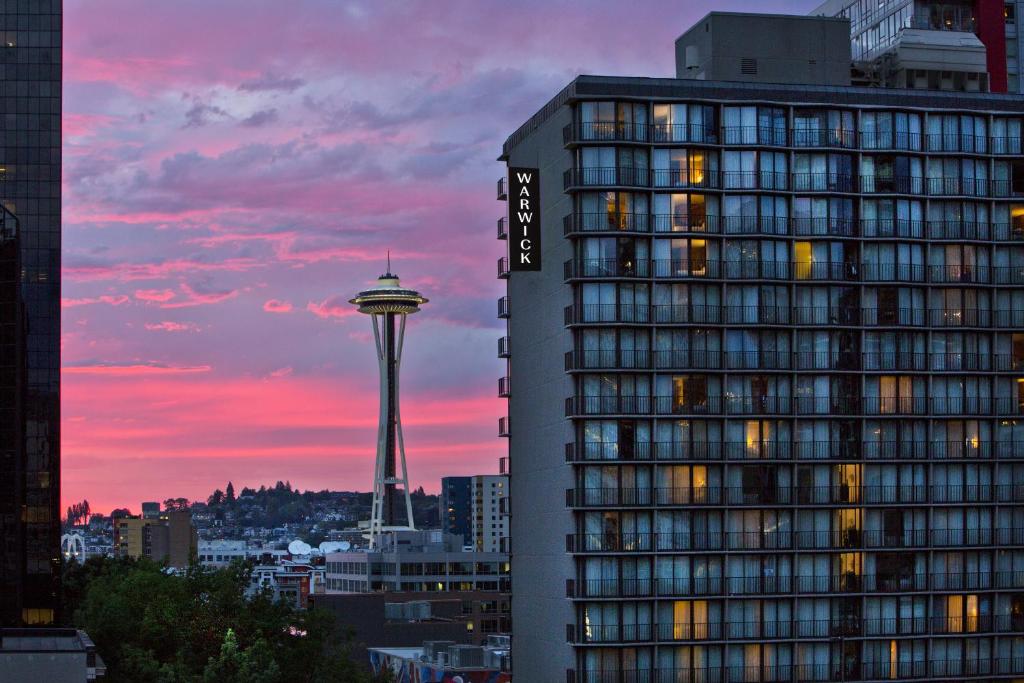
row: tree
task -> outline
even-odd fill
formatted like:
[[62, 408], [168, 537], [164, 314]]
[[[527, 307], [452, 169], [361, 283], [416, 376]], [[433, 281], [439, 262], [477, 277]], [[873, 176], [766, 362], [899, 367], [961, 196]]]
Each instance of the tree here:
[[230, 504], [234, 503], [236, 499], [235, 494], [235, 490], [232, 482], [229, 481], [226, 488], [226, 494], [225, 498], [226, 502]]
[[224, 499], [224, 493], [220, 489], [216, 489], [211, 496], [207, 500], [208, 505], [212, 506], [216, 506], [221, 504]]
[[91, 511], [90, 506], [87, 500], [83, 500], [82, 502], [73, 504], [67, 508], [67, 525], [74, 526], [87, 522]]
[[282, 680], [280, 668], [274, 659], [268, 644], [264, 639], [258, 639], [249, 649], [240, 649], [234, 632], [230, 627], [226, 632], [219, 656], [210, 659], [203, 672], [203, 683], [276, 683]]
[[165, 511], [188, 511], [190, 501], [186, 498], [180, 497], [178, 498], [169, 498], [164, 501], [164, 507]]
[[108, 667], [108, 680], [115, 682], [166, 683], [197, 683], [209, 681], [272, 683], [370, 683], [374, 680], [352, 659], [350, 643], [339, 632], [332, 614], [321, 610], [299, 610], [285, 602], [275, 602], [269, 592], [246, 596], [253, 565], [236, 563], [223, 570], [211, 570], [195, 564], [183, 574], [167, 574], [160, 565], [147, 560], [91, 558], [82, 566], [65, 569], [65, 604], [74, 626], [87, 630]]

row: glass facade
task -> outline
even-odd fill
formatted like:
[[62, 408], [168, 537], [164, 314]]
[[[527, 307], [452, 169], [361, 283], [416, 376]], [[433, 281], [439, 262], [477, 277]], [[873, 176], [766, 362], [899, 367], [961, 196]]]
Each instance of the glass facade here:
[[24, 409], [23, 448], [9, 456], [18, 462], [3, 465], [5, 473], [18, 472], [18, 476], [4, 478], [2, 496], [14, 495], [20, 503], [17, 509], [1, 508], [3, 538], [0, 547], [0, 625], [43, 624], [55, 621], [59, 606], [60, 434], [59, 409], [60, 363], [61, 122], [61, 52], [62, 6], [60, 0], [0, 0], [0, 85], [0, 202], [18, 219], [21, 254], [21, 291], [26, 313], [26, 399]]
[[563, 225], [574, 255], [562, 268], [573, 298], [564, 315], [574, 344], [564, 360], [575, 390], [564, 403], [575, 437], [564, 447], [575, 478], [566, 500], [576, 529], [565, 541], [577, 571], [567, 588], [576, 612], [567, 632], [578, 662], [569, 679], [591, 683], [1010, 679], [1024, 677], [1024, 167], [1020, 116], [885, 108], [671, 101], [576, 101], [563, 137], [574, 162], [561, 179], [572, 208]]

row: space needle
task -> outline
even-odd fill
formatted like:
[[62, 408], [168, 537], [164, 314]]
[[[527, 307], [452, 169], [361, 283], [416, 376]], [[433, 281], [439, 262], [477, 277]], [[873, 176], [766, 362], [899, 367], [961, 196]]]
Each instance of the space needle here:
[[[357, 311], [371, 316], [376, 344], [380, 378], [380, 407], [372, 506], [369, 534], [370, 549], [377, 548], [381, 534], [386, 531], [403, 530], [414, 530], [414, 524], [399, 406], [399, 371], [407, 316], [420, 311], [419, 306], [429, 301], [416, 291], [401, 287], [398, 276], [391, 273], [389, 255], [387, 272], [379, 277], [376, 286], [361, 292], [349, 302], [359, 307]], [[405, 524], [400, 524], [396, 487], [402, 485], [405, 502]], [[401, 461], [401, 477], [397, 472], [397, 457], [400, 453]]]

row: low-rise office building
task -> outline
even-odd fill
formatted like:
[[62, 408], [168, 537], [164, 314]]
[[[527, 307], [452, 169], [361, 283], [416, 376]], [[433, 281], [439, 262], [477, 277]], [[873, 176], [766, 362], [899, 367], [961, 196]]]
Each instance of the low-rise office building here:
[[217, 539], [215, 540], [198, 540], [198, 561], [204, 566], [215, 568], [223, 568], [228, 566], [234, 561], [253, 560], [262, 564], [274, 564], [288, 556], [288, 551], [284, 549], [269, 548], [257, 543], [251, 543], [244, 540], [231, 540]]
[[106, 673], [106, 668], [93, 643], [85, 632], [71, 628], [34, 628], [30, 629], [0, 629], [0, 681], [15, 683], [26, 681], [38, 681], [42, 683], [86, 683], [102, 679]]
[[269, 590], [275, 600], [287, 602], [297, 608], [302, 609], [308, 606], [310, 596], [325, 593], [325, 570], [323, 565], [315, 565], [307, 562], [283, 560], [276, 564], [255, 566], [250, 581], [250, 592]]
[[116, 556], [138, 558], [145, 557], [158, 562], [166, 562], [168, 566], [178, 569], [187, 568], [196, 555], [198, 544], [198, 536], [189, 511], [168, 511], [155, 519], [136, 516], [130, 517], [121, 517], [114, 520], [114, 548]]
[[506, 592], [510, 589], [508, 554], [495, 552], [463, 552], [461, 537], [438, 531], [403, 531], [385, 534], [379, 550], [329, 553], [327, 557], [327, 588], [329, 592], [356, 593], [382, 591], [444, 592], [449, 591], [491, 591]]

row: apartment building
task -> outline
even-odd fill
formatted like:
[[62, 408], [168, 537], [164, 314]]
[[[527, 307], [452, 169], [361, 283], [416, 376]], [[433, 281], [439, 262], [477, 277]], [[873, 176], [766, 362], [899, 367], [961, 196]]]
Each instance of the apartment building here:
[[[497, 309], [509, 328], [499, 347], [510, 368], [502, 383], [510, 405], [498, 431], [510, 439], [513, 672], [524, 680], [611, 683], [747, 681], [1016, 680], [1024, 674], [1024, 98], [1000, 94], [855, 87], [828, 79], [813, 85], [687, 79], [685, 70], [675, 79], [578, 76], [507, 139], [500, 157], [509, 170], [497, 187], [510, 212], [497, 225], [509, 248], [497, 267], [508, 288]], [[790, 48], [818, 60], [807, 40]]]

